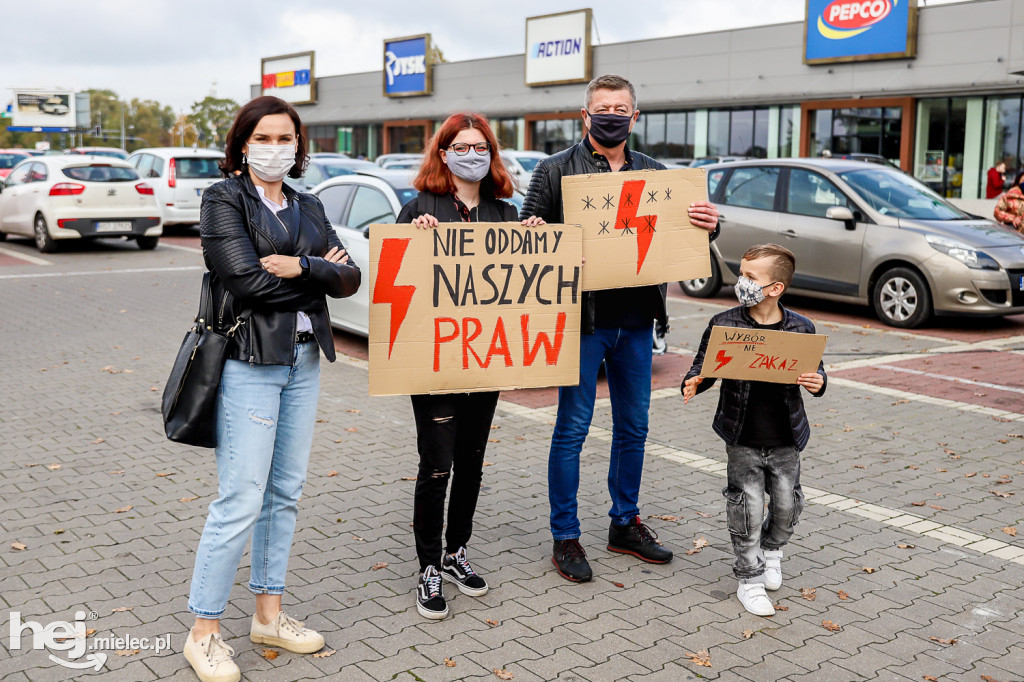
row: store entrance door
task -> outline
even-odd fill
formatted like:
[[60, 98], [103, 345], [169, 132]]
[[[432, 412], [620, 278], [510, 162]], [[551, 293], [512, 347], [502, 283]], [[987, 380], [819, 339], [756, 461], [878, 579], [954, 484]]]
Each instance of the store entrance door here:
[[889, 99], [840, 100], [802, 103], [802, 119], [809, 123], [801, 129], [800, 156], [822, 156], [826, 151], [833, 156], [854, 155], [870, 155], [880, 161], [884, 159], [906, 171], [910, 171], [915, 112], [912, 98], [893, 98]]
[[384, 153], [422, 153], [425, 148], [433, 127], [433, 121], [428, 119], [411, 121], [389, 122], [384, 123]]

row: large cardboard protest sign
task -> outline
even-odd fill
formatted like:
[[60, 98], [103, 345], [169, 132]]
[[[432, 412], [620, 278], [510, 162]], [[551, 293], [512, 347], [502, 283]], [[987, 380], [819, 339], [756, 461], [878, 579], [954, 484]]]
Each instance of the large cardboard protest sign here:
[[585, 266], [582, 289], [591, 290], [639, 286], [711, 276], [708, 234], [706, 230], [692, 225], [687, 214], [691, 201], [707, 200], [706, 173], [702, 168], [644, 171], [634, 171], [568, 176], [562, 178], [564, 222], [580, 224], [583, 228]]
[[410, 225], [371, 225], [370, 233], [369, 389], [371, 395], [442, 393], [529, 387], [575, 385], [578, 381], [582, 242], [578, 226], [550, 225], [527, 229], [516, 223], [443, 223], [435, 229], [417, 229]]
[[713, 326], [701, 372], [704, 377], [760, 381], [776, 383], [795, 383], [800, 374], [817, 371], [827, 340], [826, 335], [768, 330]]

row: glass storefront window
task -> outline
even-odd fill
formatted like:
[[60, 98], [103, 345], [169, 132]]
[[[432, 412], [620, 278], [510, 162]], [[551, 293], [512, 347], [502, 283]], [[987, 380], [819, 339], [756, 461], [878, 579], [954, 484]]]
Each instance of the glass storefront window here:
[[891, 163], [898, 166], [900, 162], [900, 145], [902, 125], [902, 107], [867, 107], [861, 108], [819, 109], [809, 111], [810, 140], [809, 151], [812, 156], [819, 156], [827, 149], [832, 155], [858, 154], [868, 154], [882, 157]]
[[730, 111], [710, 111], [708, 114], [708, 129], [707, 152], [709, 156], [714, 156], [727, 155], [729, 147], [729, 127]]
[[781, 107], [779, 114], [779, 128], [777, 156], [782, 158], [795, 156], [798, 155], [798, 145], [794, 147], [795, 131], [795, 120], [799, 109], [796, 107]]
[[694, 155], [695, 123], [695, 111], [687, 112], [674, 112], [666, 114], [666, 127], [664, 157], [678, 159], [692, 159]]
[[979, 178], [980, 184], [977, 196], [986, 197], [987, 170], [995, 166], [1001, 161], [1006, 164], [1006, 187], [1011, 185], [1016, 175], [1024, 166], [1021, 162], [1024, 151], [1021, 147], [1022, 129], [1022, 114], [1024, 110], [1021, 94], [1004, 97], [991, 97], [986, 99], [984, 109], [984, 124], [982, 156], [982, 165]]
[[960, 198], [962, 194], [963, 165], [967, 103], [965, 98], [941, 98], [918, 101], [917, 124], [918, 128], [915, 148], [914, 175], [939, 195], [949, 198]]
[[427, 131], [423, 125], [413, 125], [411, 126], [397, 126], [389, 127], [387, 131], [389, 145], [388, 147], [391, 153], [422, 153], [427, 135]]
[[515, 118], [503, 118], [496, 121], [497, 135], [498, 141], [501, 148], [515, 150], [519, 148], [519, 128], [521, 119]]
[[734, 155], [761, 158], [767, 157], [769, 113], [767, 109], [746, 109], [744, 110], [730, 110], [710, 111], [708, 122], [708, 154], [712, 156]]
[[337, 126], [330, 125], [307, 126], [306, 132], [308, 139], [308, 149], [310, 153], [317, 152], [337, 152], [337, 138], [336, 136]]
[[583, 123], [581, 118], [574, 118], [570, 119], [552, 119], [532, 121], [531, 125], [533, 150], [540, 151], [548, 154], [552, 154], [565, 149], [575, 144], [581, 140], [583, 135]]

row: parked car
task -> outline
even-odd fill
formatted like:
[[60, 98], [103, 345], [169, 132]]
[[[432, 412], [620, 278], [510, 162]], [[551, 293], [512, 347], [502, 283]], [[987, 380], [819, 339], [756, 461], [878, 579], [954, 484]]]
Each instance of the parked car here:
[[224, 154], [220, 151], [208, 149], [194, 149], [190, 147], [141, 148], [130, 155], [128, 160], [136, 169], [140, 177], [153, 186], [162, 215], [164, 225], [191, 224], [198, 223], [202, 196], [203, 192], [223, 177], [218, 165]]
[[831, 158], [836, 159], [841, 159], [863, 161], [899, 169], [900, 168], [881, 155], [867, 153], [854, 152], [850, 153], [833, 153]]
[[422, 163], [422, 156], [417, 158], [405, 158], [388, 160], [381, 164], [381, 168], [389, 170], [417, 170]]
[[5, 178], [11, 171], [17, 163], [29, 157], [30, 155], [27, 150], [21, 149], [0, 149], [0, 178]]
[[64, 154], [88, 155], [109, 157], [121, 159], [128, 159], [128, 152], [124, 149], [108, 147], [76, 147], [64, 150]]
[[337, 152], [315, 152], [309, 154], [309, 159], [325, 159], [329, 158], [338, 159], [347, 159], [351, 158], [348, 154]]
[[695, 158], [689, 163], [689, 167], [699, 167], [717, 163], [724, 163], [745, 160], [751, 158], [747, 156], [739, 156], [735, 155], [729, 156], [716, 156], [706, 156]]
[[[312, 193], [319, 197], [324, 206], [326, 214], [353, 261], [363, 269], [363, 279], [358, 291], [350, 297], [342, 299], [327, 298], [331, 324], [335, 327], [364, 337], [368, 335], [369, 295], [369, 224], [395, 223], [402, 206], [418, 196], [418, 192], [412, 185], [415, 172], [378, 169], [357, 172], [328, 179], [313, 189]], [[524, 196], [517, 192], [509, 201], [521, 209]]]
[[673, 157], [669, 158], [661, 158], [655, 159], [669, 168], [681, 168], [690, 167], [694, 160], [693, 158]]
[[310, 160], [303, 176], [297, 180], [286, 176], [285, 182], [295, 189], [304, 192], [308, 191], [325, 180], [342, 175], [352, 174], [359, 170], [379, 170], [380, 167], [372, 162], [332, 156], [310, 155]]
[[512, 150], [501, 150], [500, 155], [506, 168], [512, 176], [517, 187], [522, 190], [528, 189], [533, 172], [539, 162], [550, 155], [541, 152]]
[[1003, 315], [1024, 313], [1024, 237], [1013, 230], [963, 212], [902, 171], [868, 162], [830, 159], [765, 159], [708, 166], [708, 195], [720, 208], [721, 235], [712, 245], [712, 275], [707, 278], [679, 282], [686, 294], [698, 297], [714, 296], [723, 284], [735, 284], [742, 254], [750, 245], [772, 242], [788, 247], [796, 255], [796, 271], [790, 291], [805, 296], [870, 305], [882, 321], [894, 327], [916, 328], [935, 315]]
[[8, 234], [34, 237], [37, 248], [44, 253], [54, 252], [61, 240], [121, 236], [136, 240], [140, 248], [148, 250], [156, 247], [162, 231], [160, 213], [152, 186], [140, 179], [136, 171], [127, 161], [111, 158], [57, 155], [28, 158], [17, 164], [0, 186], [0, 241]]
[[59, 97], [55, 97], [49, 99], [41, 104], [39, 108], [42, 113], [62, 116], [67, 115], [70, 111], [69, 106], [62, 101]]
[[375, 160], [376, 164], [381, 167], [386, 167], [386, 164], [392, 163], [400, 160], [407, 162], [411, 160], [416, 162], [417, 167], [422, 160], [422, 153], [391, 153], [378, 156]]

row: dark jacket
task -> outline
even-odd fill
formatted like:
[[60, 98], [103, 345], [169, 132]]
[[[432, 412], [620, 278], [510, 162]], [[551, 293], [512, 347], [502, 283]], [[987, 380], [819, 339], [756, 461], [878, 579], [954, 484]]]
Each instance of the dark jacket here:
[[[747, 408], [751, 381], [723, 379], [717, 408], [713, 423], [713, 430], [729, 445], [736, 445], [742, 432]], [[681, 391], [687, 379], [700, 375], [713, 325], [741, 328], [756, 328], [746, 306], [739, 306], [717, 314], [711, 318], [703, 335], [695, 358], [681, 385]], [[802, 451], [808, 442], [810, 433], [801, 393], [801, 386], [794, 384], [784, 385], [786, 403], [795, 446], [798, 451]], [[781, 306], [783, 314], [781, 331], [815, 334], [814, 324], [807, 318]], [[717, 380], [706, 376], [697, 387], [697, 394], [708, 390]], [[827, 386], [827, 377], [822, 362], [816, 371], [825, 379], [820, 391], [815, 397], [823, 395]]]
[[[452, 195], [439, 195], [422, 191], [418, 197], [408, 202], [402, 209], [396, 221], [398, 223], [410, 223], [416, 218], [424, 214], [433, 215], [440, 223], [463, 222], [463, 218], [459, 211]], [[480, 196], [480, 203], [469, 212], [471, 222], [519, 222], [514, 205], [499, 199], [490, 199]]]
[[[599, 154], [591, 153], [586, 144], [582, 141], [573, 146], [541, 161], [534, 170], [520, 216], [523, 220], [535, 215], [552, 224], [564, 222], [561, 187], [561, 177], [574, 175], [612, 172], [607, 160]], [[594, 333], [595, 307], [595, 297], [589, 292], [583, 292], [581, 304], [582, 310], [582, 334]], [[631, 151], [627, 147], [625, 151], [631, 170], [660, 170], [666, 168], [663, 164], [639, 152]], [[660, 327], [667, 332], [668, 320], [666, 300], [668, 284], [661, 284], [658, 288], [661, 297], [657, 303], [658, 315], [656, 319]], [[718, 235], [720, 227], [716, 227], [709, 239], [714, 240]], [[652, 289], [646, 287], [639, 287], [640, 291]]]
[[[252, 309], [252, 317], [237, 329], [227, 357], [263, 365], [292, 365], [296, 331], [296, 312], [303, 311], [309, 316], [316, 339], [328, 360], [334, 362], [335, 354], [325, 295], [339, 298], [352, 295], [359, 287], [361, 275], [355, 264], [332, 263], [322, 258], [331, 247], [345, 248], [325, 216], [321, 201], [311, 194], [298, 193], [286, 185], [282, 187], [290, 210], [297, 204], [298, 228], [286, 230], [281, 221], [264, 206], [250, 178], [245, 174], [220, 181], [204, 192], [200, 216], [200, 232], [206, 265], [212, 274], [211, 288], [215, 315], [212, 326], [220, 332], [230, 328], [243, 310]], [[308, 257], [309, 277], [286, 279], [270, 274], [262, 268], [259, 258], [274, 254]]]

